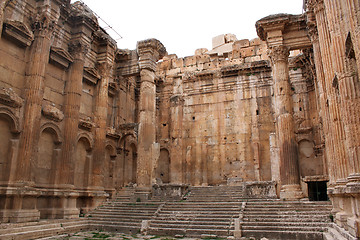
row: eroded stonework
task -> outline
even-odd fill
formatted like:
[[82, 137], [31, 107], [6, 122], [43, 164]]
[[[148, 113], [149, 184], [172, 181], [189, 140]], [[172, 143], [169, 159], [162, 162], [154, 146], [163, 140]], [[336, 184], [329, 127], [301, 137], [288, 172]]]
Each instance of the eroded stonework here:
[[199, 48], [192, 57], [179, 58], [174, 54], [168, 54], [162, 43], [155, 39], [139, 41], [135, 50], [118, 49], [114, 40], [100, 27], [92, 11], [79, 2], [72, 4], [68, 0], [28, 1], [1, 1], [0, 6], [0, 131], [0, 222], [21, 222], [57, 218], [75, 218], [99, 205], [106, 199], [111, 198], [125, 186], [134, 186], [134, 199], [145, 201], [154, 197], [178, 199], [185, 193], [188, 186], [228, 185], [246, 187], [248, 197], [278, 197], [285, 200], [308, 198], [312, 200], [326, 200], [328, 194], [332, 202], [336, 223], [356, 237], [360, 236], [359, 203], [360, 149], [359, 128], [360, 88], [358, 68], [359, 42], [359, 2], [350, 0], [339, 4], [329, 0], [305, 0], [306, 13], [299, 15], [277, 14], [260, 19], [255, 25], [260, 38], [239, 40], [232, 33], [214, 37], [212, 49]]

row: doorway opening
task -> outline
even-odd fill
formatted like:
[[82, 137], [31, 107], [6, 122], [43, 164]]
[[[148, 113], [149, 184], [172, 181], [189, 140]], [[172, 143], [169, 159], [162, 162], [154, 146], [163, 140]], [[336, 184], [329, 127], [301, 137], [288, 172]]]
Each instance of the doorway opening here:
[[327, 186], [326, 181], [315, 181], [313, 182], [308, 182], [308, 192], [309, 200], [312, 201], [328, 201], [327, 188]]

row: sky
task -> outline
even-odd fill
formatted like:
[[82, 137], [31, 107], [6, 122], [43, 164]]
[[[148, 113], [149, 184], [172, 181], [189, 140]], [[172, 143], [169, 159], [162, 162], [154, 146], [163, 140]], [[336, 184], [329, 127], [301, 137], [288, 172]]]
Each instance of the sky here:
[[219, 35], [229, 33], [235, 34], [238, 40], [243, 39], [252, 39], [257, 37], [255, 26], [256, 21], [271, 14], [283, 13], [296, 14], [302, 14], [302, 0], [180, 0], [81, 0], [101, 18], [98, 23], [106, 29], [108, 25], [117, 32], [122, 38], [110, 29], [106, 31], [117, 41], [119, 49], [135, 49], [137, 41], [151, 38], [155, 38], [162, 42], [166, 48], [169, 54], [175, 54], [179, 57], [182, 57], [194, 55], [195, 49], [202, 48], [212, 49], [212, 38]]

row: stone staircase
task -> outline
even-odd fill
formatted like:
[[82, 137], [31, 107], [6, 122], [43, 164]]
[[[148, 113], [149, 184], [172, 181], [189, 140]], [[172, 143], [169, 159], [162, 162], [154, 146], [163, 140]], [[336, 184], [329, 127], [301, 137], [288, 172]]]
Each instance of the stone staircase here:
[[246, 206], [242, 212], [243, 218], [241, 225], [242, 235], [246, 237], [254, 237], [257, 239], [263, 237], [271, 239], [293, 239], [310, 240], [323, 239], [323, 232], [327, 231], [327, 227], [329, 226], [331, 205], [330, 202], [312, 202], [271, 200], [263, 201], [253, 201], [249, 200], [246, 204]]
[[61, 220], [44, 220], [37, 222], [0, 224], [0, 240], [26, 240], [42, 238], [57, 235], [68, 233], [72, 233], [88, 229], [88, 220], [85, 218], [79, 218], [81, 219]]
[[244, 191], [244, 187], [242, 186], [211, 186], [207, 187], [190, 187], [189, 192], [187, 196], [187, 201], [190, 202], [235, 202], [244, 201], [245, 197]]
[[155, 235], [170, 236], [202, 237], [206, 236], [211, 237], [217, 236], [218, 237], [226, 237], [232, 235], [234, 230], [233, 219], [238, 216], [241, 207], [241, 203], [227, 202], [221, 202], [171, 202], [164, 204], [156, 216], [151, 219], [148, 233]]
[[123, 202], [122, 198], [107, 203], [93, 211], [88, 214], [89, 224], [90, 229], [95, 230], [100, 230], [126, 233], [135, 234], [140, 232], [141, 224], [142, 221], [151, 219], [159, 208], [160, 203], [147, 203], [127, 202]]

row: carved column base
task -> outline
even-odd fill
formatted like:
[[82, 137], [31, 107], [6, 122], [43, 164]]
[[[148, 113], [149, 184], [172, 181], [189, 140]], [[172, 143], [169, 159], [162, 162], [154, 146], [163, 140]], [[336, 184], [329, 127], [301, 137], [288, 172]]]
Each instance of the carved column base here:
[[285, 185], [281, 186], [280, 195], [280, 199], [285, 200], [296, 200], [300, 199], [304, 197], [303, 193], [299, 184], [292, 184], [290, 185]]
[[30, 210], [25, 209], [15, 210], [6, 209], [4, 210], [0, 210], [0, 222], [7, 223], [16, 223], [29, 222], [38, 221], [40, 218], [40, 213], [38, 210], [34, 209], [28, 209]]

